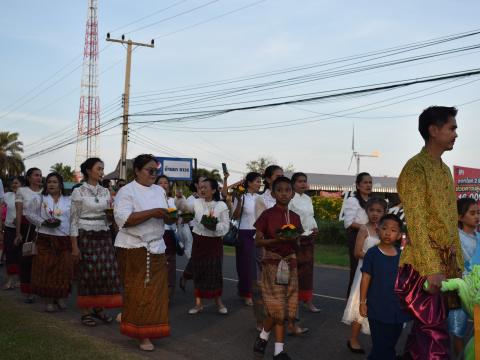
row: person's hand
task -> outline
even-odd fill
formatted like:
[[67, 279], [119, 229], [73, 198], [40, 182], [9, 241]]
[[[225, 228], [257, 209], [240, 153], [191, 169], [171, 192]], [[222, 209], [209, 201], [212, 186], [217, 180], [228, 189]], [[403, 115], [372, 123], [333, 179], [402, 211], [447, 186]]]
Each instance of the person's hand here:
[[442, 282], [446, 279], [445, 275], [441, 273], [436, 273], [438, 274], [432, 274], [427, 276], [427, 281], [429, 286], [427, 290], [429, 293], [434, 294], [439, 292], [441, 288]]
[[224, 175], [224, 179], [228, 179], [229, 175], [230, 176], [229, 172], [226, 172], [222, 175]]
[[312, 231], [312, 235], [316, 236], [314, 237], [318, 236], [319, 232], [318, 228], [314, 228]]
[[72, 246], [72, 254], [73, 260], [74, 262], [78, 262], [80, 260], [81, 254], [80, 250], [79, 250], [78, 246], [74, 246], [73, 248]]
[[23, 241], [22, 236], [21, 234], [17, 234], [14, 240], [14, 245], [19, 246]]
[[367, 316], [367, 312], [368, 308], [366, 303], [360, 303], [359, 308], [359, 312], [361, 316], [366, 318]]
[[157, 208], [156, 210], [155, 208], [155, 213], [154, 217], [157, 218], [166, 218], [167, 214], [167, 210], [163, 208]]

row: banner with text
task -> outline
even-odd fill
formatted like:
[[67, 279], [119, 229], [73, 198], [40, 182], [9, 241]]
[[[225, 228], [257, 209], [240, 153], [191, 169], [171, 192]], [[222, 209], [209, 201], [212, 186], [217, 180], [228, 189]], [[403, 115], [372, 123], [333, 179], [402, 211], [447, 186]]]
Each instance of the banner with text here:
[[454, 177], [455, 189], [458, 199], [468, 197], [475, 199], [478, 202], [480, 202], [480, 169], [457, 166], [454, 166]]
[[157, 175], [165, 175], [171, 180], [185, 180], [189, 181], [192, 180], [193, 171], [192, 164], [192, 159], [188, 158], [174, 158], [160, 157], [156, 157], [157, 161], [159, 162]]

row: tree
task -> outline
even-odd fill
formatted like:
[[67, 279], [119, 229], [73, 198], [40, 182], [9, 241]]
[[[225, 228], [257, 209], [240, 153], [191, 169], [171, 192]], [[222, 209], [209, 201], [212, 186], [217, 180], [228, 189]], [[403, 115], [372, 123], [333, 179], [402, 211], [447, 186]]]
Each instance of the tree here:
[[69, 182], [75, 181], [75, 173], [71, 166], [67, 165], [63, 165], [63, 163], [56, 163], [50, 167], [50, 171], [52, 172], [56, 172], [58, 173], [63, 177], [64, 181]]
[[25, 169], [25, 166], [22, 159], [21, 154], [23, 151], [23, 143], [18, 140], [19, 133], [0, 132], [0, 175], [3, 176], [9, 175], [10, 176], [20, 175]]
[[[260, 156], [257, 160], [253, 160], [246, 163], [246, 167], [248, 172], [257, 172], [261, 174], [263, 174], [265, 170], [269, 165], [278, 164], [276, 160], [273, 158], [265, 156]], [[294, 172], [295, 170], [293, 164], [289, 164], [286, 166], [281, 166], [285, 172]]]
[[215, 180], [220, 183], [223, 183], [223, 180], [221, 175], [218, 169], [209, 170], [202, 168], [197, 168], [196, 175], [200, 177], [206, 177], [211, 178]]
[[270, 165], [276, 164], [276, 160], [273, 158], [264, 156], [260, 156], [257, 160], [253, 160], [246, 163], [246, 167], [248, 172], [257, 172], [261, 174], [263, 174], [266, 168]]

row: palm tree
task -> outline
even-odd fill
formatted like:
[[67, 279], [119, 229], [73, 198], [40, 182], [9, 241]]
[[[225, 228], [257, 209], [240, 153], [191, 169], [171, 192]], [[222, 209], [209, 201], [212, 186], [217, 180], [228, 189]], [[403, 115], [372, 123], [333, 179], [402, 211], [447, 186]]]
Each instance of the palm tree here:
[[198, 168], [196, 171], [196, 175], [198, 176], [211, 178], [215, 180], [220, 183], [223, 183], [223, 180], [218, 169], [209, 170], [202, 168]]
[[25, 169], [25, 167], [21, 155], [23, 152], [23, 143], [18, 140], [19, 133], [0, 132], [0, 176], [11, 176], [20, 175]]
[[62, 177], [63, 177], [64, 181], [75, 181], [75, 173], [71, 166], [67, 165], [63, 165], [63, 163], [56, 163], [50, 167], [50, 171], [59, 173]]

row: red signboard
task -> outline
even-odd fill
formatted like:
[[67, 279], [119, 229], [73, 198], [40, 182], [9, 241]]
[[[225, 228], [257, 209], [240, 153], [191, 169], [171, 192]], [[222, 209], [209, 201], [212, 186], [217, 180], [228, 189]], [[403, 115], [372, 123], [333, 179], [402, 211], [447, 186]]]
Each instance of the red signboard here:
[[463, 167], [459, 166], [454, 166], [454, 176], [455, 190], [457, 194], [457, 198], [462, 198], [469, 197], [474, 199], [480, 203], [480, 169]]

